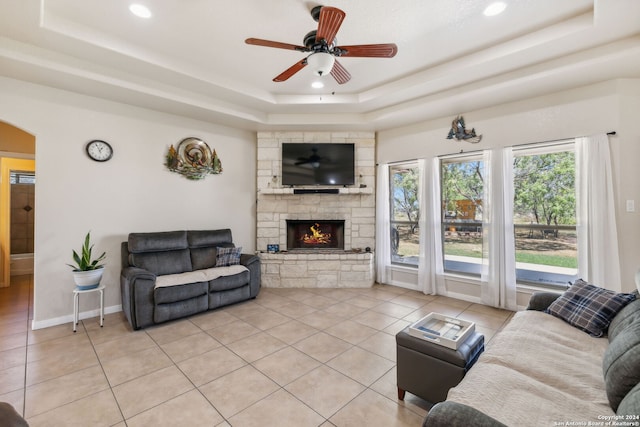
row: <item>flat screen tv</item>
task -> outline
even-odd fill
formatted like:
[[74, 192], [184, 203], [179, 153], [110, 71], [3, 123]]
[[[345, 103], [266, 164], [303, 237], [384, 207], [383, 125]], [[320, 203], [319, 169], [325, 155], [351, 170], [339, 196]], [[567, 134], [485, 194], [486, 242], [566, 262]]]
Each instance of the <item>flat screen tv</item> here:
[[355, 184], [354, 151], [354, 143], [282, 143], [282, 185], [289, 186], [316, 185], [325, 185], [346, 186]]

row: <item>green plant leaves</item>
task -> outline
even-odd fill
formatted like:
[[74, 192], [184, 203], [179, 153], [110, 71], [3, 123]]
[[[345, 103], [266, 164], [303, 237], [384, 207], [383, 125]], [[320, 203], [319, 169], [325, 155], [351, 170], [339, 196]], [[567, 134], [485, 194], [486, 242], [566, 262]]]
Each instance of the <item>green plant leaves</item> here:
[[76, 271], [86, 271], [98, 269], [103, 267], [104, 265], [99, 263], [106, 258], [106, 252], [104, 252], [97, 258], [92, 260], [92, 254], [93, 246], [90, 241], [90, 232], [88, 232], [84, 240], [81, 252], [83, 256], [80, 256], [74, 249], [72, 256], [74, 261], [77, 265], [67, 264], [71, 267]]

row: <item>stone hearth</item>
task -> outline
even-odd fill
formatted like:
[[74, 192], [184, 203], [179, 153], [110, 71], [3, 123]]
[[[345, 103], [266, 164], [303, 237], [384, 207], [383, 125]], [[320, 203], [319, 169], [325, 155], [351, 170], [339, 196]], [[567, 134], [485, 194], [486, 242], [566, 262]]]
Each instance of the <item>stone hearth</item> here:
[[262, 285], [266, 287], [343, 288], [360, 288], [372, 286], [374, 279], [374, 258], [372, 253], [359, 253], [339, 251], [335, 253], [261, 253], [262, 271]]

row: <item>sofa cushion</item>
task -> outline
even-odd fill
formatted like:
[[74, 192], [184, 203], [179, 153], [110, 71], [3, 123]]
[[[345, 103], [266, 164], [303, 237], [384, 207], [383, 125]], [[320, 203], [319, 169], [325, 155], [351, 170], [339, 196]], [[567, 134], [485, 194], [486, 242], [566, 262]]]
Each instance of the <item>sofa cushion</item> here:
[[640, 381], [640, 343], [640, 323], [636, 322], [631, 324], [621, 331], [609, 345], [604, 354], [603, 363], [603, 370], [607, 395], [611, 408], [616, 412], [619, 405], [624, 398]]
[[159, 323], [180, 318], [205, 311], [208, 309], [208, 295], [202, 295], [187, 300], [183, 300], [171, 303], [161, 304], [155, 305], [153, 316], [154, 323]]
[[[637, 384], [631, 391], [630, 390], [620, 403], [617, 410], [617, 415], [638, 417], [640, 414], [640, 384]], [[629, 418], [633, 420], [637, 420], [637, 418]]]
[[245, 267], [241, 265], [234, 265], [226, 267], [218, 267], [215, 269], [221, 269], [241, 267], [244, 270], [238, 273], [238, 274], [222, 276], [214, 279], [209, 282], [209, 288], [210, 292], [216, 292], [228, 290], [238, 288], [244, 286], [248, 284], [250, 280], [250, 274], [249, 270]]
[[167, 251], [184, 249], [188, 249], [187, 231], [172, 231], [170, 232], [133, 233], [128, 234], [128, 248], [129, 252], [134, 253], [150, 252]]
[[242, 247], [232, 248], [216, 247], [216, 267], [223, 267], [232, 265], [236, 265], [240, 263], [240, 258], [242, 250]]
[[147, 270], [157, 275], [172, 274], [192, 270], [187, 237], [187, 231], [172, 231], [170, 232], [130, 233], [128, 239], [128, 249], [129, 253], [128, 260], [129, 265]]
[[193, 270], [198, 270], [211, 268], [216, 266], [216, 247], [203, 247], [201, 248], [191, 248], [190, 252], [191, 256], [191, 261]]
[[[617, 335], [629, 325], [635, 322], [640, 322], [640, 299], [636, 298], [634, 301], [626, 305], [611, 321], [608, 331], [608, 335], [609, 341], [613, 341]], [[637, 291], [633, 292], [637, 295]]]
[[232, 265], [234, 266], [220, 267], [216, 267], [208, 269], [169, 275], [160, 276], [156, 277], [155, 288], [176, 286], [190, 283], [209, 282], [223, 276], [233, 276], [245, 273], [246, 271], [248, 279], [248, 269], [241, 265]]
[[209, 309], [213, 309], [219, 307], [247, 300], [251, 298], [250, 289], [249, 285], [236, 288], [218, 292], [210, 292], [208, 296], [209, 298], [208, 305], [209, 303]]
[[200, 282], [196, 283], [191, 283], [182, 285], [159, 287], [154, 288], [154, 300], [156, 304], [160, 304], [171, 303], [185, 300], [199, 296], [206, 295], [208, 292], [208, 282]]
[[192, 269], [190, 254], [189, 249], [177, 250], [156, 252], [140, 253], [129, 253], [129, 265], [141, 268], [149, 271], [157, 275], [175, 274], [193, 270]]
[[223, 247], [227, 247], [232, 244], [232, 235], [230, 229], [222, 229], [218, 230], [193, 230], [187, 231], [187, 239], [190, 248], [213, 247], [219, 246]]
[[619, 294], [603, 288], [598, 287], [578, 279], [573, 285], [551, 304], [545, 312], [557, 317], [595, 337], [603, 336], [606, 332], [611, 321], [624, 306], [636, 298], [635, 294]]

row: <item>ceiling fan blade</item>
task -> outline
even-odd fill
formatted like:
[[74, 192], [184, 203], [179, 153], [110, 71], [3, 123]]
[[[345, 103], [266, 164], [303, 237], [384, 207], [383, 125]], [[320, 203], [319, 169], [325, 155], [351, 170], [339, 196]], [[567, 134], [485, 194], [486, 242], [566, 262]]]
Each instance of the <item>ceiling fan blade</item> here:
[[349, 81], [351, 77], [350, 73], [336, 60], [330, 73], [339, 84], [343, 84]]
[[392, 43], [387, 44], [374, 44], [362, 45], [340, 46], [334, 48], [345, 52], [339, 56], [346, 57], [346, 56], [353, 57], [371, 57], [390, 58], [395, 56], [397, 52], [397, 46]]
[[307, 65], [306, 57], [300, 61], [296, 63], [292, 66], [273, 79], [274, 82], [283, 82], [287, 80]]
[[316, 35], [316, 44], [324, 40], [326, 41], [327, 45], [331, 45], [346, 15], [342, 10], [332, 7], [323, 6], [320, 11], [317, 34]]
[[278, 42], [267, 40], [255, 38], [247, 38], [245, 41], [246, 44], [261, 46], [276, 48], [291, 50], [308, 51], [307, 47], [291, 44]]

